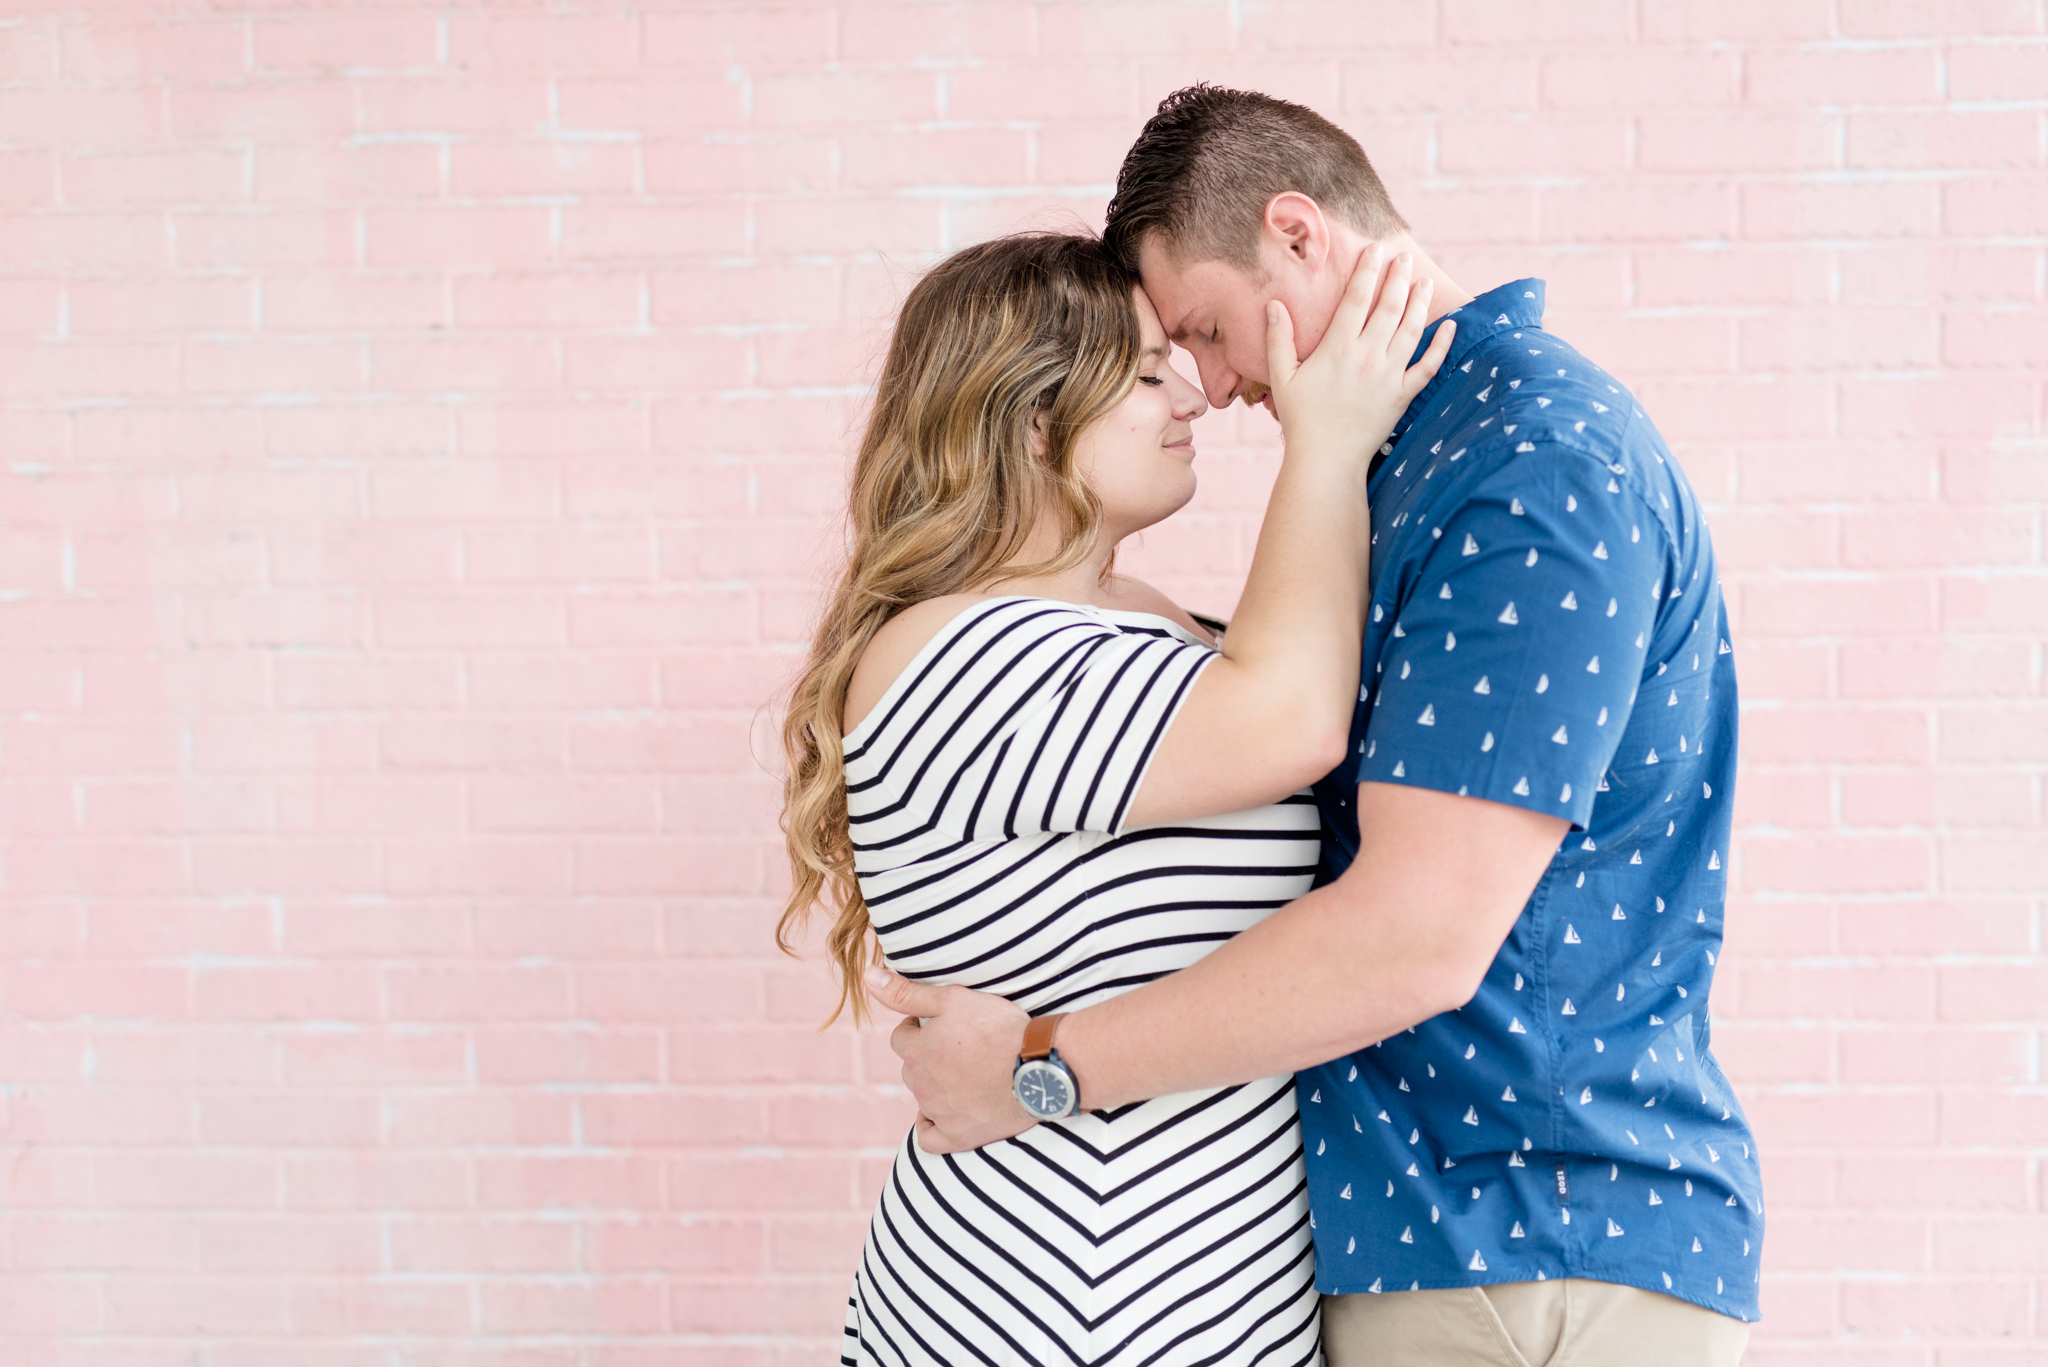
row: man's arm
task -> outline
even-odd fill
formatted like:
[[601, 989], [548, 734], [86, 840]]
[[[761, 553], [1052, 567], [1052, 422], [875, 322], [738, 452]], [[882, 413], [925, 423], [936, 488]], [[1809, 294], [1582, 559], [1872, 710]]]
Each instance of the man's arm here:
[[[1195, 1088], [1236, 1084], [1329, 1061], [1466, 1003], [1473, 995], [1570, 825], [1561, 817], [1405, 785], [1366, 783], [1359, 786], [1360, 852], [1342, 878], [1297, 900], [1185, 970], [1071, 1015], [1059, 1027], [1057, 1049], [1077, 1075], [1083, 1105], [1096, 1110]], [[892, 1036], [907, 1085], [919, 1101], [919, 1145], [932, 1153], [973, 1148], [1023, 1131], [1031, 1122], [1008, 1089], [1026, 1015], [1004, 998], [957, 988], [932, 988], [893, 977], [875, 989], [878, 1001], [909, 1016]]]

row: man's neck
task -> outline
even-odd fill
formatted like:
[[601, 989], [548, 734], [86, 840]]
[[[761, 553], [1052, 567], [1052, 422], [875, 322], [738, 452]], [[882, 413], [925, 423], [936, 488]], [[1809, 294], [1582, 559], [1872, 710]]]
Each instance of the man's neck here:
[[[1469, 302], [1475, 297], [1460, 286], [1405, 232], [1380, 240], [1383, 251], [1382, 282], [1396, 255], [1409, 252], [1413, 263], [1413, 280], [1418, 283], [1426, 279], [1435, 283], [1428, 319], [1433, 322]], [[1341, 228], [1341, 249], [1333, 264], [1341, 268], [1338, 272], [1339, 279], [1348, 279], [1360, 255], [1372, 240], [1347, 228]]]

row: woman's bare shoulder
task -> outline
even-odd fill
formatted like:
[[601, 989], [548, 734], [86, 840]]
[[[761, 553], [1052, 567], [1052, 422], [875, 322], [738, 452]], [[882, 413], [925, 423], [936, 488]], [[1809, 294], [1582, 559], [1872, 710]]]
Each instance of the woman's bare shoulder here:
[[1148, 583], [1128, 576], [1114, 575], [1105, 583], [1106, 599], [1103, 605], [1127, 611], [1148, 613], [1168, 619], [1186, 628], [1200, 640], [1213, 643], [1213, 634], [1166, 594]]
[[972, 606], [988, 601], [993, 594], [961, 593], [924, 600], [901, 610], [878, 629], [858, 661], [848, 689], [844, 710], [842, 734], [852, 732], [883, 697], [900, 674], [946, 625]]

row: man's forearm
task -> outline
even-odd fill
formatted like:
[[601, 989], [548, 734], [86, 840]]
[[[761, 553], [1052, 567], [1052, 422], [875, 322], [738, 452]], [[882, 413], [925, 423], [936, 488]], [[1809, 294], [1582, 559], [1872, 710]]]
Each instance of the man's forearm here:
[[1060, 1027], [1056, 1045], [1076, 1074], [1084, 1104], [1094, 1110], [1201, 1087], [1231, 1085], [1316, 1065], [1368, 1045], [1469, 1001], [1556, 849], [1567, 823], [1520, 809], [1421, 790], [1366, 783], [1359, 788], [1360, 828], [1367, 833], [1355, 862], [1341, 879], [1288, 905], [1185, 970], [1071, 1015]]
[[1060, 1027], [1057, 1047], [1077, 1075], [1084, 1104], [1096, 1110], [1181, 1091], [1235, 1084], [1311, 1066], [1356, 1050], [1450, 1008], [1442, 973], [1368, 910], [1346, 907], [1338, 884], [1309, 893], [1185, 970], [1071, 1015]]

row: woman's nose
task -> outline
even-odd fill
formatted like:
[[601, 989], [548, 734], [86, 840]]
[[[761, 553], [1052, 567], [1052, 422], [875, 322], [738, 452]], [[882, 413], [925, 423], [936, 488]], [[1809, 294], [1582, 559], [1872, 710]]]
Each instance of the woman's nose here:
[[1200, 388], [1182, 379], [1175, 388], [1173, 413], [1177, 420], [1190, 421], [1206, 413], [1210, 406]]

